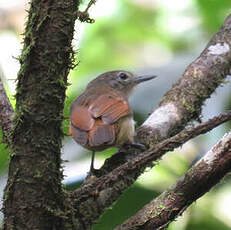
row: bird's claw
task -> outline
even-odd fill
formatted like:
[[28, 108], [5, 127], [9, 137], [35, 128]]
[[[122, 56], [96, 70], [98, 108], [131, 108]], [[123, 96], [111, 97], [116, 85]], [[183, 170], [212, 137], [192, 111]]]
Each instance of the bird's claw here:
[[126, 143], [125, 142], [124, 147], [129, 149], [131, 147], [144, 151], [147, 150], [146, 146], [145, 145], [140, 143], [133, 142], [131, 143]]

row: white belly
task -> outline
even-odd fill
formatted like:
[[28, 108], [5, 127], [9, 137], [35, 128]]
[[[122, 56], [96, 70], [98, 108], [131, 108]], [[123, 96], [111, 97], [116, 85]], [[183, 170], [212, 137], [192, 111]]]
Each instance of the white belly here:
[[122, 145], [124, 143], [129, 143], [133, 142], [135, 133], [135, 122], [132, 117], [122, 118], [120, 125], [118, 126], [121, 127], [118, 133], [117, 139], [116, 141], [116, 145]]

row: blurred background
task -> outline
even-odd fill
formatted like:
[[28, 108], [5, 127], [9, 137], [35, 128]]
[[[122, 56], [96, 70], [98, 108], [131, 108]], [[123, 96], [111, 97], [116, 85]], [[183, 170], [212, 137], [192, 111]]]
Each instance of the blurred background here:
[[[67, 118], [63, 123], [64, 132], [68, 135], [68, 120], [70, 104], [84, 89], [89, 81], [104, 71], [119, 69], [127, 70], [142, 74], [153, 74], [158, 75], [157, 79], [143, 84], [134, 91], [131, 102], [137, 124], [141, 124], [157, 105], [163, 95], [181, 75], [185, 69], [202, 51], [213, 34], [218, 30], [225, 18], [231, 11], [231, 0], [103, 0], [99, 0], [90, 10], [90, 16], [95, 19], [95, 24], [76, 23], [75, 35], [73, 45], [76, 52], [76, 68], [70, 72], [65, 109], [64, 113]], [[166, 154], [154, 169], [147, 169], [143, 175], [139, 177], [138, 181], [121, 196], [120, 200], [107, 210], [94, 227], [93, 230], [110, 230], [133, 214], [145, 204], [158, 195], [189, 169], [195, 160], [209, 149], [229, 130], [231, 125], [227, 123], [202, 136], [192, 140], [173, 152]], [[20, 65], [16, 59], [19, 55], [22, 48], [24, 24], [27, 16], [25, 9], [28, 9], [28, 1], [22, 0], [0, 0], [0, 68], [8, 95], [13, 105], [15, 104], [14, 97], [17, 74]], [[231, 178], [228, 176], [217, 185], [217, 186], [191, 206], [185, 213], [169, 226], [168, 230], [226, 230], [231, 229]], [[63, 141], [62, 155], [64, 162], [64, 186], [68, 189], [74, 189], [79, 186], [89, 170], [91, 153], [85, 150], [78, 145], [67, 135]], [[211, 117], [231, 108], [231, 84], [229, 75], [228, 79], [205, 104], [203, 108], [202, 120], [206, 120]], [[1, 197], [7, 179], [8, 151], [2, 143], [0, 149], [0, 185]], [[106, 158], [113, 154], [117, 150], [113, 148], [96, 154], [96, 166], [100, 167]], [[81, 8], [85, 9], [88, 1], [83, 1]]]

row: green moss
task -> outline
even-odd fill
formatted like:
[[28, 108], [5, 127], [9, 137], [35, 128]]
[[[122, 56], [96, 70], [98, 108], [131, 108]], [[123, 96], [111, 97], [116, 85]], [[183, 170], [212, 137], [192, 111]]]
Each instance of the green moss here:
[[168, 208], [162, 204], [161, 203], [158, 207], [158, 209], [163, 209]]

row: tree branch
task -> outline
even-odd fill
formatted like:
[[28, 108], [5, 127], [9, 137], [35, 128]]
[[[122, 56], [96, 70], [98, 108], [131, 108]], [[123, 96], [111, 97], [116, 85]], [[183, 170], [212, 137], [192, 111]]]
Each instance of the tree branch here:
[[184, 175], [173, 185], [158, 197], [152, 201], [142, 209], [134, 216], [130, 218], [114, 230], [136, 230], [140, 229], [144, 230], [155, 229], [165, 229], [171, 221], [172, 221], [178, 216], [182, 214], [185, 209], [200, 197], [206, 193], [226, 175], [226, 173], [230, 172], [231, 164], [231, 132], [229, 132], [198, 162]]
[[12, 120], [14, 113], [13, 107], [12, 106], [9, 100], [5, 91], [4, 86], [2, 81], [3, 79], [1, 71], [0, 72], [0, 124], [3, 136], [2, 141], [5, 143], [10, 144], [10, 140], [9, 135], [12, 128]]
[[[152, 161], [153, 162], [163, 155], [166, 151], [171, 151], [175, 148], [180, 146], [184, 143], [190, 139], [195, 137], [203, 133], [205, 133], [224, 122], [231, 120], [231, 110], [229, 112], [222, 114], [207, 121], [193, 128], [183, 130], [178, 134], [168, 139], [161, 142], [143, 154], [138, 155], [131, 160], [119, 167], [115, 169], [110, 173], [97, 179], [95, 178], [88, 184], [73, 193], [72, 196], [74, 208], [78, 210], [83, 216], [83, 221], [89, 224], [88, 228], [92, 223], [103, 211], [107, 207], [113, 203], [127, 187], [131, 185], [147, 166], [153, 165]], [[97, 212], [92, 213], [92, 210], [97, 210]], [[89, 208], [89, 203], [91, 200], [91, 205]]]
[[[193, 120], [199, 120], [203, 103], [206, 99], [210, 97], [217, 87], [223, 83], [225, 76], [230, 73], [231, 57], [231, 14], [226, 19], [223, 25], [219, 30], [212, 38], [204, 50], [197, 59], [188, 66], [179, 81], [173, 86], [171, 90], [166, 93], [159, 105], [142, 125], [137, 130], [136, 142], [140, 142], [144, 144], [148, 147], [152, 146], [166, 138], [174, 135], [183, 129], [187, 123]], [[118, 153], [106, 160], [99, 173], [101, 175], [103, 175], [134, 157], [137, 153], [136, 149], [132, 149], [128, 152], [121, 148]]]

